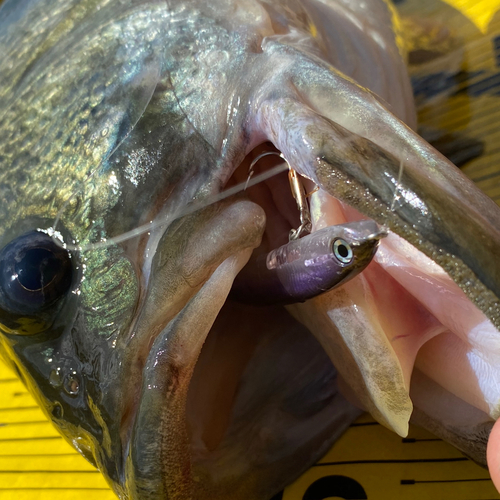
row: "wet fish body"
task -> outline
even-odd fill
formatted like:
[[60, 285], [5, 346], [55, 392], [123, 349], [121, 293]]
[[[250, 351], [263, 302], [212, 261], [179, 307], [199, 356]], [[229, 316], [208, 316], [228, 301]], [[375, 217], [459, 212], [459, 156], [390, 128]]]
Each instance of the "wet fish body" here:
[[[393, 9], [382, 1], [356, 3], [338, 0], [277, 1], [47, 0], [6, 0], [0, 10], [0, 141], [0, 352], [20, 376], [63, 435], [101, 471], [121, 498], [167, 498], [268, 499], [322, 455], [358, 413], [338, 389], [348, 385], [361, 405], [385, 425], [404, 436], [410, 417], [484, 463], [487, 436], [500, 411], [498, 359], [500, 268], [496, 255], [500, 246], [500, 209], [443, 157], [412, 131], [415, 115]], [[346, 285], [298, 304], [255, 308], [228, 299], [233, 282], [254, 251], [267, 253], [285, 244], [298, 219], [286, 178], [274, 177], [238, 196], [222, 199], [220, 191], [240, 180], [257, 148], [277, 149], [297, 172], [321, 188], [310, 197], [313, 234], [323, 228], [369, 218], [389, 231], [371, 265]]]

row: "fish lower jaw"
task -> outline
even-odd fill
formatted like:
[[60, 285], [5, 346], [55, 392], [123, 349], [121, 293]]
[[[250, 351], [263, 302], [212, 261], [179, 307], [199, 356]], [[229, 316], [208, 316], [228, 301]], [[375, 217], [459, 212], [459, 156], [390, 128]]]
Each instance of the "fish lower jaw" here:
[[[358, 276], [338, 289], [330, 291], [305, 303], [288, 306], [292, 314], [309, 328], [320, 341], [359, 403], [379, 421], [402, 436], [406, 435], [413, 408], [410, 392], [414, 383], [412, 375], [415, 367], [436, 382], [440, 387], [482, 412], [485, 420], [498, 417], [500, 405], [500, 333], [445, 272], [441, 267], [394, 233], [389, 233], [388, 237], [383, 239], [371, 264]], [[310, 197], [314, 231], [323, 227], [366, 218], [320, 189]]]

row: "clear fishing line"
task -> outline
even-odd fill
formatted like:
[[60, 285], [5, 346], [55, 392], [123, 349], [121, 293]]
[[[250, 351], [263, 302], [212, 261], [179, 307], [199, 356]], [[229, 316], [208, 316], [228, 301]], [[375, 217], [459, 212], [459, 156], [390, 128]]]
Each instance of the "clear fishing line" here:
[[403, 162], [401, 159], [400, 163], [399, 172], [397, 182], [394, 190], [394, 194], [390, 209], [391, 212], [394, 212], [396, 201], [400, 200], [400, 189], [403, 171]]
[[236, 194], [244, 191], [248, 188], [256, 185], [276, 175], [289, 170], [289, 164], [286, 161], [262, 173], [248, 179], [246, 182], [238, 184], [207, 199], [202, 201], [193, 203], [184, 207], [175, 213], [159, 219], [150, 222], [117, 236], [94, 243], [90, 243], [82, 246], [68, 243], [63, 243], [57, 238], [53, 236], [54, 241], [59, 245], [64, 245], [66, 249], [74, 251], [86, 251], [104, 248], [123, 242], [136, 237], [160, 227], [168, 225], [177, 219], [194, 213], [213, 204], [228, 198]]

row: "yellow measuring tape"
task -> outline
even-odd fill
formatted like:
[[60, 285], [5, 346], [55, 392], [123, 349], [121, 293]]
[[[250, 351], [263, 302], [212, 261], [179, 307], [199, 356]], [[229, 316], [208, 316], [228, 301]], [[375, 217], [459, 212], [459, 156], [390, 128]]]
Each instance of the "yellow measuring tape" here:
[[474, 23], [483, 34], [487, 34], [489, 25], [496, 12], [500, 10], [500, 0], [478, 0], [474, 1], [468, 0], [442, 0], [456, 9], [461, 12]]

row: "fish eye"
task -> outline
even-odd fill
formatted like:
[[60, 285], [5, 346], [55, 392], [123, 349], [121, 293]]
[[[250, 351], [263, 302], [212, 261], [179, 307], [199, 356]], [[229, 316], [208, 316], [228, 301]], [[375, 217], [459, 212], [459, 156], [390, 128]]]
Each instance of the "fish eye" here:
[[0, 254], [0, 305], [14, 313], [33, 314], [46, 308], [65, 295], [71, 285], [73, 270], [70, 253], [62, 247], [56, 244], [50, 236], [38, 231], [31, 231], [17, 238], [4, 247]]
[[353, 258], [353, 252], [351, 247], [343, 238], [338, 238], [334, 240], [332, 247], [333, 253], [339, 262], [343, 264], [348, 264], [352, 262]]

